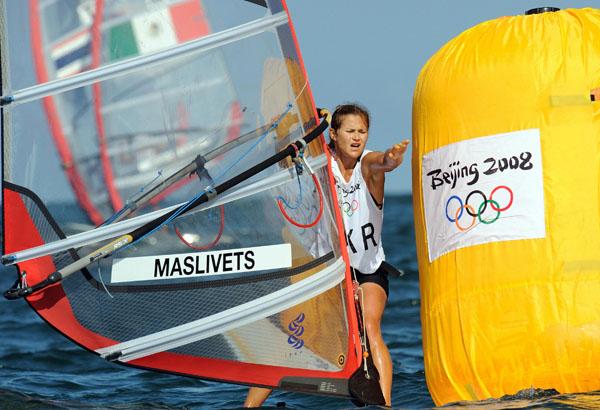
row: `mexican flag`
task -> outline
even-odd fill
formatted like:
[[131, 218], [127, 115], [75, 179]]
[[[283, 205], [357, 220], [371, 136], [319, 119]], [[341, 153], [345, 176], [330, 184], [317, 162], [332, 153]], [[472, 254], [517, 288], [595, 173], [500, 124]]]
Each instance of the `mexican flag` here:
[[108, 34], [110, 55], [109, 60], [113, 61], [132, 56], [147, 54], [164, 49], [177, 44], [202, 37], [210, 32], [207, 20], [203, 13], [199, 0], [188, 0], [163, 8], [154, 8], [136, 16], [130, 20], [111, 27]]
[[[165, 49], [171, 46], [202, 37], [210, 33], [210, 28], [202, 6], [201, 0], [184, 0], [176, 2], [156, 2], [145, 11], [136, 14], [124, 21], [119, 19], [117, 24], [109, 19], [102, 22], [103, 37], [103, 49], [108, 49], [108, 61], [112, 62], [123, 58], [146, 54]], [[93, 19], [94, 7], [79, 8], [81, 28], [73, 34], [51, 46], [50, 55], [56, 71], [56, 78], [63, 78], [87, 70], [91, 63], [91, 26]], [[111, 16], [114, 21], [119, 17]]]

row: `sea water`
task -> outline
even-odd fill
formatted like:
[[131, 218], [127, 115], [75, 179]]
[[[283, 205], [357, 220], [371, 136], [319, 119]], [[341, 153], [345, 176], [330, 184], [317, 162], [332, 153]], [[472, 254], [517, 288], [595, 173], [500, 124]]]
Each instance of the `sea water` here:
[[[45, 324], [27, 305], [23, 300], [9, 301], [2, 299], [0, 303], [0, 409], [229, 409], [241, 407], [247, 391], [246, 387], [139, 370], [107, 362], [75, 345]], [[383, 322], [383, 335], [392, 356], [394, 369], [393, 392], [393, 407], [401, 409], [419, 409], [435, 407], [425, 383], [421, 337], [419, 287], [411, 200], [410, 196], [387, 196], [385, 204], [385, 221], [383, 239], [387, 260], [404, 272], [404, 276], [390, 279], [390, 295]], [[600, 392], [583, 394], [559, 395], [531, 390], [510, 398], [472, 403], [458, 403], [447, 407], [490, 408], [600, 408]], [[265, 403], [266, 407], [284, 406], [293, 409], [353, 409], [354, 405], [345, 400], [276, 391]], [[0, 290], [6, 290], [15, 279], [14, 268], [3, 268], [0, 272]]]

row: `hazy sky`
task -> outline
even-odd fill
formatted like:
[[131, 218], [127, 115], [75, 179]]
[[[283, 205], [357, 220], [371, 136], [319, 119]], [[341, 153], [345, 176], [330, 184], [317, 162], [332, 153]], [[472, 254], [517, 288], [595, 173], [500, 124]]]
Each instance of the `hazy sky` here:
[[[502, 16], [523, 14], [528, 9], [545, 6], [568, 8], [600, 7], [600, 0], [545, 1], [537, 0], [370, 0], [286, 0], [293, 21], [317, 106], [331, 108], [343, 101], [359, 101], [368, 107], [372, 116], [368, 148], [375, 150], [384, 150], [399, 140], [411, 137], [411, 108], [414, 86], [420, 70], [430, 57], [447, 42], [465, 30], [479, 23]], [[387, 176], [386, 192], [411, 192], [410, 152], [409, 152], [402, 167]]]

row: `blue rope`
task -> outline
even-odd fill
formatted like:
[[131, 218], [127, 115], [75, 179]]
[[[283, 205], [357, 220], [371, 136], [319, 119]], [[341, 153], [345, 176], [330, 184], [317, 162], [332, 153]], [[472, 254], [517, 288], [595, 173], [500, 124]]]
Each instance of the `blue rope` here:
[[302, 201], [302, 185], [300, 180], [300, 176], [303, 172], [304, 148], [298, 150], [297, 155], [294, 159], [296, 173], [299, 189], [299, 193], [298, 197], [294, 206], [290, 206], [286, 200], [282, 196], [278, 196], [277, 199], [282, 201], [287, 208], [295, 210], [301, 205]]
[[281, 196], [276, 197], [283, 202], [286, 207], [287, 208], [295, 210], [296, 209], [301, 205], [302, 201], [302, 185], [300, 179], [300, 175], [298, 172], [296, 173], [299, 189], [299, 193], [295, 203], [294, 206], [289, 205], [287, 201]]
[[[193, 202], [206, 193], [214, 192], [214, 187], [211, 186], [207, 187], [178, 208], [176, 212], [159, 225], [136, 240], [114, 251], [113, 255], [128, 248], [139, 241], [144, 239], [171, 222], [188, 209]], [[258, 138], [256, 142], [224, 171], [215, 179], [215, 181], [219, 180], [224, 176], [240, 162], [244, 158], [261, 143], [270, 132], [278, 127], [279, 124], [282, 120], [293, 107], [292, 103], [288, 103], [287, 108], [269, 128]]]
[[162, 176], [163, 170], [158, 170], [156, 177], [146, 184], [139, 189], [136, 193], [131, 195], [126, 201], [126, 205], [104, 222], [101, 226], [109, 225], [132, 207], [131, 199], [136, 195], [144, 192], [144, 190], [152, 184]]

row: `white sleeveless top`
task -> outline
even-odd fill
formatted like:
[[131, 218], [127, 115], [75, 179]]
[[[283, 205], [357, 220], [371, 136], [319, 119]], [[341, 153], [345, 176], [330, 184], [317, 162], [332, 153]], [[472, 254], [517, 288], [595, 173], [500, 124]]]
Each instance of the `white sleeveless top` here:
[[381, 238], [383, 215], [383, 203], [380, 209], [371, 195], [362, 174], [361, 159], [370, 151], [365, 149], [353, 171], [350, 181], [346, 182], [343, 177], [336, 160], [332, 159], [332, 170], [336, 185], [338, 200], [345, 228], [347, 241], [347, 247], [351, 266], [365, 274], [370, 274], [375, 272], [385, 258]]

